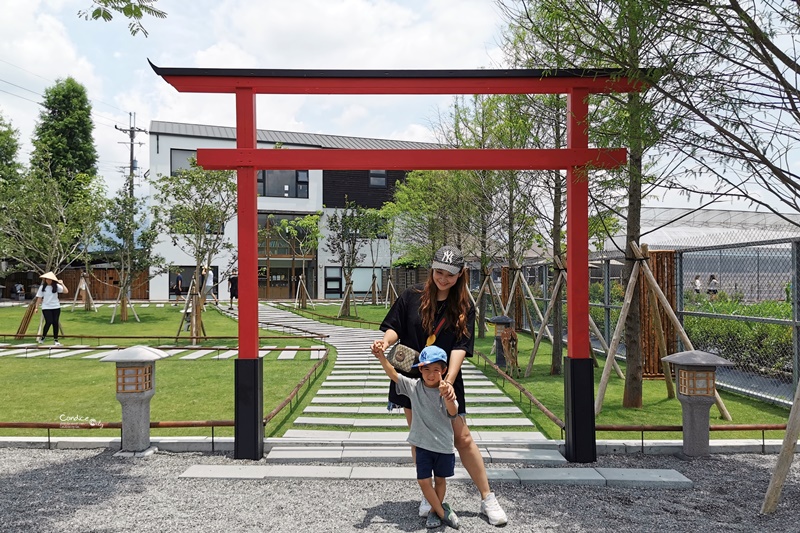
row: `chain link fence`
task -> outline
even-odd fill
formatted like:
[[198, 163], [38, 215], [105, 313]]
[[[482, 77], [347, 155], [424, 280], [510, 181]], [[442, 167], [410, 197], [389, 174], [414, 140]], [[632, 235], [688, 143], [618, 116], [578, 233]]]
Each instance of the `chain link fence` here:
[[[798, 308], [800, 237], [760, 240], [727, 244], [706, 244], [694, 236], [689, 244], [680, 242], [650, 246], [651, 250], [673, 250], [675, 255], [676, 313], [695, 349], [711, 352], [734, 363], [734, 367], [718, 368], [717, 387], [781, 405], [791, 406], [800, 366], [800, 312]], [[618, 253], [593, 254], [590, 264], [590, 314], [606, 343], [610, 343], [622, 308], [625, 291], [622, 275], [624, 257]], [[550, 263], [524, 266], [523, 272], [541, 312], [545, 314], [558, 273]], [[537, 333], [541, 324], [531, 302], [527, 302], [534, 323], [523, 320], [522, 329]], [[617, 351], [617, 357], [625, 357], [624, 336]], [[602, 351], [600, 340], [592, 333], [593, 346]], [[566, 316], [562, 315], [565, 327], [563, 334], [566, 341]], [[678, 341], [678, 350], [687, 349]], [[706, 240], [713, 241], [715, 236], [711, 235]]]

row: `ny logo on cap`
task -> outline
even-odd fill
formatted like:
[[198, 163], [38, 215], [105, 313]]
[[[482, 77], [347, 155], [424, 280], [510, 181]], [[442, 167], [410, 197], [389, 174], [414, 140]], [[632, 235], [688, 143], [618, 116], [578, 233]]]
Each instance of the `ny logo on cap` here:
[[445, 250], [447, 251], [444, 251], [442, 261], [447, 263], [452, 264], [453, 260], [453, 251], [449, 250]]

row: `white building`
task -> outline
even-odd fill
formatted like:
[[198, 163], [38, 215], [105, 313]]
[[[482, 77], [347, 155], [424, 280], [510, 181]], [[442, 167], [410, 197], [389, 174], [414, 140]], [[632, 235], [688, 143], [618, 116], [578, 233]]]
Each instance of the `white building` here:
[[[323, 236], [318, 249], [306, 259], [306, 279], [312, 298], [340, 298], [344, 287], [340, 264], [326, 251], [327, 231], [327, 216], [345, 205], [345, 198], [364, 207], [379, 208], [392, 197], [395, 183], [405, 177], [405, 171], [368, 170], [332, 171], [320, 169], [300, 169], [293, 171], [259, 171], [257, 183], [259, 226], [267, 225], [270, 214], [275, 219], [300, 217], [317, 212], [323, 212], [320, 226]], [[152, 176], [167, 174], [188, 166], [188, 160], [196, 155], [197, 148], [236, 148], [236, 128], [155, 121], [150, 124], [150, 172]], [[282, 149], [302, 148], [333, 149], [416, 149], [435, 148], [436, 144], [264, 130], [257, 130], [258, 148], [270, 149], [280, 144]], [[259, 243], [259, 297], [273, 299], [295, 298], [297, 279], [302, 269], [302, 258], [293, 255], [286, 244], [275, 238], [268, 247], [263, 243]], [[168, 263], [181, 270], [186, 290], [194, 270], [194, 259], [164, 237], [154, 251], [167, 259]], [[214, 258], [211, 265], [218, 283], [218, 295], [223, 302], [229, 299], [227, 275], [236, 258], [226, 253]], [[354, 289], [357, 295], [369, 291], [372, 275], [370, 247], [365, 244], [360, 252], [367, 256], [354, 273]], [[154, 277], [150, 283], [150, 298], [154, 300], [175, 298], [168, 293], [176, 275], [172, 273]], [[377, 268], [388, 267], [390, 263], [387, 241], [381, 238], [375, 247]], [[225, 228], [225, 235], [235, 245], [237, 241], [237, 226], [235, 217]], [[377, 270], [379, 284], [381, 276]]]

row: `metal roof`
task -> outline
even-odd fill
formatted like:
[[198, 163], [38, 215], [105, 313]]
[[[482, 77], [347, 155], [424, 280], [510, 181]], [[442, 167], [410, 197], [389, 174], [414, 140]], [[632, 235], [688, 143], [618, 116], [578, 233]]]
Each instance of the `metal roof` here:
[[[367, 138], [272, 130], [257, 129], [257, 143], [282, 143], [287, 145], [329, 149], [435, 149], [443, 146], [433, 143]], [[159, 121], [151, 121], [149, 130], [151, 134], [161, 134], [177, 136], [201, 138], [228, 139], [235, 141], [236, 137], [236, 128], [220, 126]]]

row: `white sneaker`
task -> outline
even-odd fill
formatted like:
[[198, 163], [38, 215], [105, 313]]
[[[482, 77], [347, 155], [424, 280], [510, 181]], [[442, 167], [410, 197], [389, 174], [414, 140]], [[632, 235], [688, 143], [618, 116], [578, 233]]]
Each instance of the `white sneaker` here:
[[499, 526], [507, 524], [507, 517], [496, 498], [494, 492], [488, 494], [486, 498], [481, 501], [480, 513], [486, 515], [490, 524], [494, 526]]
[[54, 341], [54, 346], [61, 346], [63, 345], [59, 342], [58, 341]]
[[37, 336], [36, 341], [38, 344], [42, 344], [43, 343], [43, 339], [38, 337]]
[[419, 517], [427, 517], [431, 511], [432, 508], [430, 503], [427, 500], [423, 494], [419, 509]]

